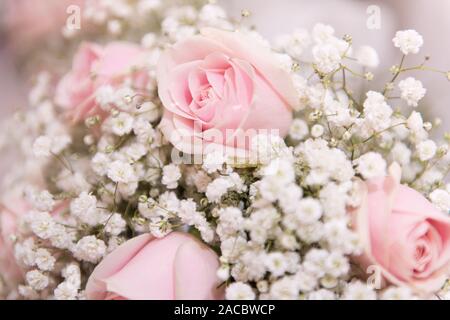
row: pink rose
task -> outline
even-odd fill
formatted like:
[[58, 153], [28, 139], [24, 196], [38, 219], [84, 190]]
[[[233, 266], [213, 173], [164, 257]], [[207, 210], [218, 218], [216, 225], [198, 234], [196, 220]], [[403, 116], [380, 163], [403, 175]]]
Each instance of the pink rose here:
[[[0, 276], [6, 284], [7, 289], [16, 289], [17, 285], [22, 282], [25, 272], [25, 268], [18, 263], [17, 263], [14, 252], [14, 243], [12, 237], [17, 234], [20, 221], [30, 208], [29, 204], [21, 198], [13, 197], [8, 199], [8, 204], [0, 204]], [[57, 204], [52, 212], [49, 213], [53, 216], [56, 216], [68, 209], [69, 201], [64, 201]]]
[[[66, 11], [69, 6], [74, 5], [82, 8], [84, 5], [84, 0], [47, 0], [43, 1], [29, 0], [4, 0], [4, 25], [5, 25], [9, 42], [15, 50], [25, 54], [30, 54], [30, 50], [33, 46], [37, 45], [46, 39], [52, 38], [61, 37], [61, 30], [69, 16]], [[84, 21], [81, 27], [85, 28]]]
[[26, 213], [28, 207], [25, 202], [18, 200], [14, 200], [9, 204], [14, 205], [14, 209], [8, 207], [4, 205], [0, 209], [0, 275], [8, 287], [12, 288], [20, 282], [23, 276], [22, 269], [17, 264], [14, 255], [14, 244], [12, 238], [16, 231], [18, 221], [22, 215]]
[[365, 182], [360, 181], [360, 187], [363, 193], [361, 206], [352, 212], [354, 219], [354, 224], [364, 247], [364, 255], [359, 258], [363, 266], [378, 265], [386, 281], [396, 285], [408, 286], [418, 293], [427, 294], [437, 291], [444, 283], [449, 273], [450, 261], [450, 217], [442, 213], [418, 192], [406, 186], [400, 184], [401, 170], [399, 165], [395, 163], [390, 167], [390, 173], [388, 177], [375, 179]]
[[103, 85], [110, 85], [114, 86], [120, 83], [127, 76], [131, 75], [134, 83], [138, 90], [143, 90], [147, 81], [146, 73], [142, 71], [132, 75], [133, 69], [142, 64], [144, 59], [144, 52], [139, 46], [125, 42], [113, 42], [104, 47], [91, 43], [83, 43], [80, 47], [75, 55], [71, 71], [62, 78], [57, 87], [56, 91], [55, 102], [60, 106], [68, 110], [74, 121], [82, 120], [94, 115], [101, 114], [101, 110], [96, 103], [95, 96], [96, 89]]
[[202, 30], [201, 34], [190, 37], [174, 45], [165, 52], [160, 59], [157, 72], [159, 96], [165, 108], [165, 112], [160, 126], [167, 139], [178, 149], [189, 154], [202, 154], [215, 150], [223, 150], [225, 145], [229, 151], [247, 150], [249, 140], [244, 138], [251, 136], [255, 133], [243, 133], [247, 130], [277, 130], [280, 137], [287, 134], [292, 118], [292, 107], [296, 105], [298, 100], [290, 75], [280, 67], [280, 63], [272, 52], [249, 36], [236, 32], [230, 32], [210, 28]]
[[141, 235], [126, 242], [105, 258], [96, 268], [89, 278], [86, 288], [87, 299], [97, 299], [162, 300], [183, 299], [202, 300], [223, 298], [222, 290], [217, 288], [220, 283], [216, 275], [216, 271], [219, 265], [217, 255], [209, 248], [188, 234], [179, 232], [173, 232], [164, 238], [156, 239], [148, 234]]

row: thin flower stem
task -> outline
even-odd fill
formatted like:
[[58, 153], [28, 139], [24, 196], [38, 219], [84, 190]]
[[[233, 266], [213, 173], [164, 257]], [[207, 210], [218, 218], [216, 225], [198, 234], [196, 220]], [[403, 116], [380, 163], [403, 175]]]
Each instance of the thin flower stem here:
[[416, 182], [422, 178], [425, 174], [427, 172], [435, 166], [439, 161], [440, 160], [437, 160], [432, 163], [433, 162], [427, 162], [426, 166], [424, 168], [414, 179], [410, 184], [412, 186], [417, 187]]
[[346, 77], [346, 73], [345, 71], [350, 69], [348, 69], [343, 66], [341, 67], [342, 73], [342, 88], [341, 88], [346, 94], [357, 108], [358, 110], [362, 110], [362, 107], [360, 103], [353, 97], [352, 93], [348, 90], [347, 85]]
[[113, 209], [114, 207], [113, 211], [116, 211], [117, 209], [116, 196], [117, 198], [118, 185], [119, 183], [117, 182], [115, 186], [115, 188], [113, 196]]
[[[394, 75], [392, 79], [387, 83], [393, 83], [395, 81], [402, 71], [402, 69], [405, 59], [406, 55], [404, 54], [403, 53], [400, 64], [398, 68], [398, 70]], [[387, 87], [386, 85], [382, 93], [384, 95], [386, 95], [387, 91]]]
[[374, 138], [385, 132], [386, 132], [394, 128], [402, 125], [406, 125], [406, 123], [398, 123], [383, 130], [375, 133], [373, 134], [368, 138], [359, 143], [355, 144], [357, 146], [361, 144], [364, 144], [368, 142]]
[[[343, 88], [347, 88], [346, 87], [346, 75], [345, 70], [343, 67], [342, 69], [343, 84]], [[345, 90], [347, 89], [343, 89]]]
[[51, 152], [51, 155], [65, 168], [73, 174], [74, 174], [74, 171], [72, 167], [70, 162], [64, 158], [59, 155], [55, 153]]
[[446, 74], [446, 72], [441, 70], [439, 70], [435, 68], [423, 65], [419, 65], [414, 67], [404, 68], [399, 71], [404, 72], [409, 71], [420, 70], [429, 71], [444, 74]]
[[362, 74], [356, 72], [344, 65], [342, 65], [342, 68], [348, 71], [353, 75], [357, 77], [364, 78], [365, 80], [365, 76]]
[[347, 59], [353, 61], [357, 61], [357, 59], [352, 57], [346, 56], [344, 56], [344, 59]]
[[123, 146], [126, 141], [128, 140], [129, 136], [125, 135], [126, 136], [121, 137], [119, 140], [113, 147], [114, 150], [118, 150], [121, 146]]

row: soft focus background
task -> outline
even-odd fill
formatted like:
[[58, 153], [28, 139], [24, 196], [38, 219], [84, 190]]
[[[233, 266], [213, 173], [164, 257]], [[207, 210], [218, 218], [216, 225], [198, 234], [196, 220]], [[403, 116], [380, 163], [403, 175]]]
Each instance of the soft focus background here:
[[[399, 53], [391, 42], [396, 30], [413, 28], [423, 35], [425, 44], [419, 55], [413, 58], [420, 63], [425, 55], [431, 56], [429, 65], [445, 70], [450, 70], [450, 20], [448, 16], [450, 9], [450, 0], [400, 0], [392, 1], [370, 0], [256, 0], [218, 0], [228, 11], [230, 15], [239, 18], [242, 9], [248, 9], [252, 15], [244, 22], [255, 25], [262, 34], [272, 40], [279, 34], [289, 32], [297, 28], [311, 29], [315, 23], [320, 22], [330, 24], [335, 28], [338, 35], [351, 34], [355, 44], [370, 45], [377, 49], [381, 60], [381, 70], [386, 76], [386, 71], [391, 65], [398, 63]], [[28, 58], [34, 55], [36, 46], [43, 43], [51, 46], [51, 40], [61, 36], [61, 29], [67, 16], [65, 12], [69, 4], [81, 4], [84, 0], [0, 0], [1, 25], [0, 38], [0, 89], [1, 95], [0, 120], [11, 114], [14, 110], [26, 105], [26, 89], [31, 80], [30, 67], [25, 67]], [[431, 119], [438, 116], [443, 120], [443, 125], [439, 132], [450, 129], [450, 82], [442, 79], [442, 75], [424, 72], [420, 77], [428, 91], [421, 110]], [[370, 16], [367, 10], [370, 5], [380, 6], [380, 29], [370, 30], [366, 24]], [[379, 79], [381, 84], [388, 79]], [[415, 62], [408, 57], [408, 63]]]
[[[392, 39], [397, 30], [406, 29], [415, 29], [424, 37], [424, 45], [419, 54], [413, 57], [408, 57], [407, 64], [421, 63], [425, 56], [431, 56], [428, 65], [444, 70], [450, 70], [450, 20], [447, 16], [450, 12], [450, 0], [383, 0], [294, 0], [218, 0], [233, 16], [238, 16], [242, 9], [248, 9], [252, 13], [249, 19], [265, 37], [273, 39], [279, 34], [291, 32], [294, 28], [305, 28], [310, 30], [317, 22], [321, 22], [332, 25], [336, 30], [337, 35], [349, 34], [353, 37], [355, 45], [370, 45], [376, 49], [380, 57], [380, 67], [376, 75], [381, 73], [386, 77], [389, 67], [399, 63], [400, 53], [392, 44]], [[444, 125], [434, 133], [441, 135], [446, 131], [450, 130], [450, 82], [443, 79], [442, 75], [428, 72], [420, 72], [419, 78], [427, 89], [427, 94], [421, 105], [420, 110], [431, 120], [435, 117], [440, 117]], [[373, 5], [378, 6], [380, 10], [380, 29], [369, 29], [366, 24], [371, 14], [366, 11]], [[378, 83], [385, 83], [388, 78], [378, 78]]]

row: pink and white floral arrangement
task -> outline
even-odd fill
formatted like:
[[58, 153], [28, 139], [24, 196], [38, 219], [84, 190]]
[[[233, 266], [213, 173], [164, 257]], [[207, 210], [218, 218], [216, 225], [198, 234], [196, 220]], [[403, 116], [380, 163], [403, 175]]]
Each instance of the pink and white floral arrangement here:
[[354, 47], [350, 36], [338, 37], [331, 26], [318, 24], [311, 31], [297, 30], [270, 43], [245, 23], [249, 12], [244, 10], [239, 20], [232, 20], [218, 5], [153, 0], [88, 1], [83, 10], [83, 23], [89, 24], [89, 32], [65, 32], [63, 57], [49, 50], [47, 60], [63, 66], [39, 73], [29, 96], [29, 106], [3, 122], [0, 139], [3, 154], [14, 150], [21, 155], [9, 168], [2, 185], [0, 224], [0, 297], [11, 299], [438, 299], [450, 298], [448, 280], [450, 269], [450, 186], [444, 182], [450, 167], [449, 136], [439, 143], [430, 139], [430, 131], [441, 121], [426, 122], [415, 109], [427, 92], [420, 81], [408, 75], [408, 71], [433, 69], [445, 80], [450, 74], [423, 65], [408, 65], [409, 56], [418, 54], [424, 39], [414, 30], [397, 31], [392, 44], [399, 49], [400, 64], [392, 67], [384, 87], [371, 86], [379, 59], [375, 50], [366, 46]]

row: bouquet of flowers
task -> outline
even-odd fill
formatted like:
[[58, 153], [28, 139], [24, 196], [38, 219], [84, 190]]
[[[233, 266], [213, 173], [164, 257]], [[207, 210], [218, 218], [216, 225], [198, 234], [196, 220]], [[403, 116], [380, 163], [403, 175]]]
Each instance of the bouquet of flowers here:
[[408, 75], [410, 70], [430, 70], [447, 79], [450, 73], [427, 66], [428, 58], [420, 65], [410, 65], [407, 58], [419, 52], [424, 40], [415, 30], [397, 31], [392, 44], [399, 49], [400, 63], [390, 68], [385, 87], [369, 89], [379, 58], [373, 47], [353, 46], [351, 35], [336, 36], [333, 27], [319, 23], [310, 32], [298, 29], [270, 43], [245, 22], [250, 12], [243, 10], [240, 19], [230, 19], [222, 8], [212, 2], [206, 4], [193, 1], [119, 0], [85, 2], [82, 30], [65, 30], [59, 44], [42, 50], [48, 64], [37, 76], [29, 97], [29, 106], [3, 122], [0, 138], [2, 153], [19, 152], [3, 180], [0, 220], [0, 297], [13, 299], [424, 299], [449, 297], [447, 281], [450, 269], [450, 186], [443, 183], [450, 168], [449, 136], [439, 143], [429, 139], [430, 131], [442, 121], [426, 122], [416, 108], [427, 91], [420, 81]]

